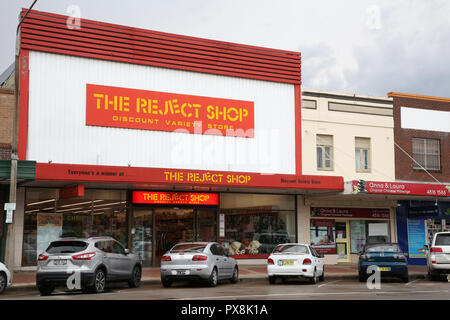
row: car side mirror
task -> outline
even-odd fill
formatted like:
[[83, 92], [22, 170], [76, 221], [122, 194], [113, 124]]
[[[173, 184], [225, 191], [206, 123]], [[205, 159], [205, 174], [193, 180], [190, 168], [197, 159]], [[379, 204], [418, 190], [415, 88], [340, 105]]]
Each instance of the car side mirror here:
[[127, 255], [131, 252], [130, 251], [129, 249], [124, 249], [124, 254]]

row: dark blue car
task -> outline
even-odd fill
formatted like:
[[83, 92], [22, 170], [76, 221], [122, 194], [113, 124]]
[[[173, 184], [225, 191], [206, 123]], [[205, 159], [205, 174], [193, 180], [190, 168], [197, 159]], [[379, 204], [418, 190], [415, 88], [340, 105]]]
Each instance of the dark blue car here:
[[408, 282], [408, 272], [407, 259], [397, 243], [381, 243], [379, 244], [375, 244], [367, 245], [359, 257], [358, 269], [359, 273], [359, 280], [364, 283], [373, 271], [368, 274], [367, 270], [369, 266], [376, 266], [380, 272], [382, 277], [386, 276], [391, 277], [400, 277], [404, 282]]

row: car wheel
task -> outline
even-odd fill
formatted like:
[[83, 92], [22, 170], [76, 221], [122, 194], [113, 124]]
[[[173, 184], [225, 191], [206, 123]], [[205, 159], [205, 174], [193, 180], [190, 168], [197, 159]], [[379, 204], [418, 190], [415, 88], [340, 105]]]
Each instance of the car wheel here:
[[436, 281], [440, 280], [440, 275], [435, 273], [431, 271], [429, 273], [429, 277], [431, 281]]
[[141, 269], [139, 266], [135, 266], [132, 273], [132, 277], [128, 284], [130, 288], [135, 288], [139, 287], [141, 282], [141, 278], [142, 274]]
[[46, 285], [42, 285], [37, 287], [42, 297], [43, 296], [47, 296], [51, 294], [53, 292], [54, 288], [53, 286]]
[[324, 280], [325, 282], [325, 276], [324, 278], [325, 274], [325, 271], [323, 267], [323, 271], [322, 274], [319, 278], [319, 280], [323, 282]]
[[358, 274], [358, 278], [360, 282], [365, 282], [367, 281], [365, 276], [360, 271]]
[[310, 280], [311, 284], [316, 284], [318, 282], [318, 278], [316, 273], [316, 269], [315, 268], [313, 275], [313, 276]]
[[239, 275], [238, 269], [236, 266], [233, 271], [232, 277], [230, 281], [232, 282], [230, 283], [237, 283], [238, 281], [238, 273]]
[[271, 284], [275, 284], [276, 282], [276, 277], [274, 276], [269, 276], [269, 283]]
[[103, 269], [99, 269], [95, 272], [94, 277], [94, 282], [89, 291], [93, 292], [94, 293], [100, 293], [104, 292], [106, 284], [106, 277], [105, 273]]
[[1, 272], [0, 273], [0, 294], [3, 293], [6, 288], [7, 282], [7, 278], [5, 273]]
[[409, 278], [408, 274], [406, 274], [401, 277], [401, 278], [404, 283], [408, 283], [409, 282]]
[[218, 281], [218, 275], [217, 268], [214, 267], [210, 276], [207, 281], [208, 285], [211, 287], [215, 287], [217, 285]]
[[172, 280], [170, 280], [164, 277], [161, 277], [161, 282], [164, 288], [165, 286], [166, 288], [171, 287], [172, 283]]

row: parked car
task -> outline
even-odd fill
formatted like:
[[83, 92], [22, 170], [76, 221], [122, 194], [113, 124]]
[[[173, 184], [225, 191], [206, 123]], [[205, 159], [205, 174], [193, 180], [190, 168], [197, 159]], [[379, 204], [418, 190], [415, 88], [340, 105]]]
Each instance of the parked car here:
[[393, 277], [400, 277], [406, 284], [409, 280], [408, 273], [408, 267], [406, 255], [402, 251], [397, 243], [380, 243], [376, 244], [366, 245], [364, 249], [360, 254], [359, 258], [358, 267], [359, 281], [363, 282], [367, 281], [368, 276], [367, 270], [369, 266], [376, 266], [380, 272], [382, 277], [388, 276]]
[[324, 272], [323, 255], [317, 253], [309, 244], [294, 243], [278, 244], [268, 258], [267, 263], [267, 269], [269, 281], [270, 284], [274, 284], [278, 278], [281, 278], [283, 282], [290, 278], [302, 278], [307, 279], [314, 284], [319, 281], [324, 281]]
[[431, 245], [431, 249], [427, 245], [423, 248], [427, 250], [427, 265], [428, 275], [431, 280], [438, 280], [444, 275], [450, 275], [450, 232], [439, 232], [434, 235]]
[[162, 286], [166, 287], [170, 287], [174, 281], [181, 280], [191, 280], [204, 281], [210, 286], [215, 287], [219, 280], [227, 279], [234, 283], [238, 282], [238, 266], [236, 261], [222, 246], [215, 242], [187, 242], [177, 244], [162, 256], [160, 270]]
[[130, 287], [137, 287], [140, 285], [142, 270], [141, 262], [137, 255], [131, 253], [118, 242], [110, 237], [92, 237], [90, 238], [63, 238], [59, 240], [51, 242], [47, 250], [38, 256], [38, 264], [36, 276], [36, 283], [41, 295], [49, 295], [53, 291], [55, 287], [67, 287], [71, 289], [67, 284], [68, 278], [75, 274], [80, 274], [80, 284], [81, 288], [75, 288], [98, 293], [103, 292], [107, 283], [114, 281], [119, 281], [128, 282]]
[[10, 272], [4, 264], [0, 262], [0, 294], [4, 292], [7, 287], [11, 285], [11, 276]]

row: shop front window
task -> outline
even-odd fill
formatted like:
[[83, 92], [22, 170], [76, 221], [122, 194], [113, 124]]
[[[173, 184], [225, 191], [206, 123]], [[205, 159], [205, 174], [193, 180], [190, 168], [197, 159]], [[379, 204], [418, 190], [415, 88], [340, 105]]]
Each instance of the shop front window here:
[[425, 220], [426, 229], [427, 235], [427, 245], [431, 245], [435, 233], [445, 231], [450, 231], [450, 220], [429, 218]]
[[348, 253], [357, 254], [361, 252], [367, 244], [382, 243], [390, 242], [390, 225], [388, 221], [368, 220], [349, 220], [349, 230], [346, 226], [346, 222], [338, 221], [331, 219], [311, 219], [310, 236], [311, 244], [316, 251], [323, 254], [337, 254], [339, 258], [348, 258]]
[[36, 257], [48, 247], [49, 243], [62, 237], [75, 237], [110, 236], [125, 245], [127, 241], [126, 206], [126, 195], [125, 191], [107, 190], [85, 190], [85, 196], [65, 199], [59, 199], [59, 189], [30, 188], [26, 189], [26, 198], [24, 224], [24, 240], [22, 262], [24, 266], [36, 264]]
[[353, 254], [357, 254], [363, 251], [364, 248], [366, 243], [366, 225], [365, 221], [359, 220], [351, 220], [350, 223], [350, 235], [351, 233], [350, 241], [350, 245], [351, 253]]
[[335, 223], [336, 237], [338, 239], [343, 239], [347, 238], [347, 235], [346, 222], [337, 222]]
[[391, 241], [390, 232], [390, 225], [388, 221], [362, 220], [350, 220], [350, 247], [351, 253], [356, 254], [360, 253], [364, 248], [366, 244], [386, 243]]
[[264, 257], [271, 253], [278, 244], [287, 243], [296, 241], [295, 215], [295, 199], [293, 196], [277, 195], [235, 194], [221, 194], [221, 202], [220, 214], [224, 214], [224, 237], [221, 238], [222, 243], [229, 253], [238, 257]]
[[310, 230], [310, 238], [311, 246], [320, 254], [336, 254], [336, 245], [335, 236], [336, 228], [334, 220], [322, 219], [311, 219]]
[[367, 235], [366, 244], [386, 243], [390, 241], [389, 222], [377, 221], [367, 221], [366, 224], [367, 231]]
[[152, 258], [153, 252], [152, 242], [153, 228], [153, 211], [149, 209], [134, 208], [134, 226], [131, 231], [132, 237], [132, 251], [139, 256], [141, 260], [144, 267], [151, 267], [153, 262]]

